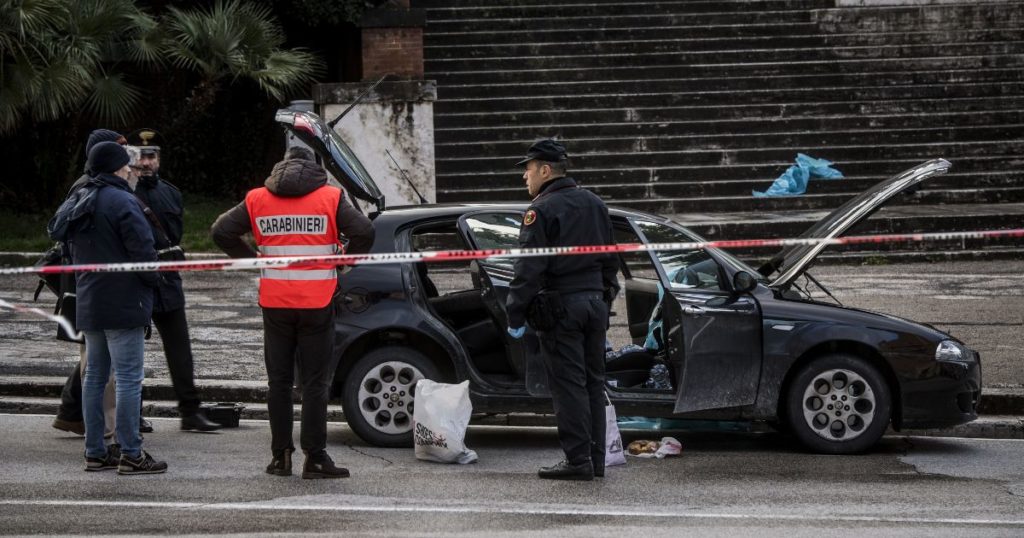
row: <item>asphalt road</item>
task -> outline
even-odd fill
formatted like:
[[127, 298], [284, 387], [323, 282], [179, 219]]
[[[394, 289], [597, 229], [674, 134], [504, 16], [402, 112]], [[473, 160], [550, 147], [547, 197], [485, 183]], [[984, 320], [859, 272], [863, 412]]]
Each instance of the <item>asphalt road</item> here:
[[[1024, 386], [1024, 270], [1024, 260], [866, 266], [821, 266], [811, 271], [845, 305], [895, 315], [931, 324], [962, 339], [982, 354], [984, 386]], [[220, 273], [207, 272], [187, 275], [185, 281], [197, 379], [265, 380], [262, 358], [261, 314], [256, 304], [256, 276], [248, 272]], [[54, 342], [55, 325], [27, 315], [0, 312], [0, 375], [66, 375], [78, 360], [78, 348], [73, 344]], [[30, 304], [36, 280], [34, 276], [0, 277], [0, 298], [20, 304]], [[147, 344], [146, 372], [148, 377], [168, 378], [157, 334]], [[442, 293], [468, 287], [468, 274], [443, 274], [431, 271], [435, 282]], [[618, 347], [629, 343], [624, 316], [625, 308], [621, 297], [609, 336]], [[53, 305], [47, 292], [38, 304], [45, 310]]]
[[146, 434], [146, 448], [171, 466], [165, 475], [128, 477], [83, 471], [82, 438], [50, 429], [48, 416], [0, 415], [0, 450], [5, 465], [0, 477], [0, 534], [232, 534], [317, 532], [361, 536], [678, 536], [684, 533], [711, 536], [820, 536], [876, 534], [910, 536], [1022, 536], [1024, 528], [1024, 441], [886, 437], [875, 452], [862, 456], [825, 456], [805, 454], [775, 434], [678, 434], [684, 446], [682, 457], [662, 460], [630, 459], [625, 467], [610, 468], [606, 477], [587, 484], [537, 480], [534, 470], [559, 458], [556, 436], [551, 428], [471, 427], [466, 444], [480, 453], [479, 463], [463, 466], [418, 462], [411, 449], [385, 449], [365, 446], [342, 424], [330, 425], [329, 452], [352, 472], [351, 479], [311, 481], [267, 475], [269, 431], [265, 422], [243, 421], [241, 427], [213, 435], [176, 432], [174, 420], [156, 419], [156, 433]]

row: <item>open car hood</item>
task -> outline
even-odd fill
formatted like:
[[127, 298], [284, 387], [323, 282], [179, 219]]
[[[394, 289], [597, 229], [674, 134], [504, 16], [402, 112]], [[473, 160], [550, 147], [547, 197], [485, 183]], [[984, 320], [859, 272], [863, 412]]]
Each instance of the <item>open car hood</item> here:
[[275, 120], [291, 133], [311, 148], [321, 159], [323, 165], [343, 186], [350, 196], [373, 203], [378, 211], [383, 211], [385, 207], [384, 196], [354, 153], [344, 140], [317, 115], [309, 112], [281, 109], [275, 114]]
[[[832, 239], [840, 236], [852, 227], [868, 218], [893, 197], [918, 185], [929, 177], [946, 173], [951, 165], [948, 161], [941, 159], [930, 160], [883, 181], [850, 200], [816, 223], [799, 237], [802, 238]], [[820, 243], [812, 245], [799, 245], [786, 247], [757, 270], [767, 278], [778, 271], [778, 276], [770, 282], [770, 286], [786, 286], [800, 276], [811, 266], [826, 244]]]

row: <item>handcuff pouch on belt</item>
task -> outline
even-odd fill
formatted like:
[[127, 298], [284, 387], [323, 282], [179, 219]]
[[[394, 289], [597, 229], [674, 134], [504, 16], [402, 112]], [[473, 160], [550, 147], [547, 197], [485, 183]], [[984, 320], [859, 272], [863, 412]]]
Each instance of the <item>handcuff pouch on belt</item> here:
[[531, 328], [538, 331], [548, 331], [552, 330], [557, 326], [558, 320], [564, 317], [566, 312], [559, 292], [552, 290], [543, 290], [535, 295], [528, 305], [526, 313], [526, 319]]

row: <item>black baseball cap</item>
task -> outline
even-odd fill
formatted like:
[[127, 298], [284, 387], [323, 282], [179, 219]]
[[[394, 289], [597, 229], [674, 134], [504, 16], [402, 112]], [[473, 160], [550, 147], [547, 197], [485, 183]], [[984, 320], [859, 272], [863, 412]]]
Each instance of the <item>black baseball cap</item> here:
[[531, 145], [525, 158], [515, 164], [520, 167], [532, 160], [539, 160], [549, 162], [560, 162], [568, 160], [565, 147], [560, 143], [551, 139], [545, 139], [536, 142]]

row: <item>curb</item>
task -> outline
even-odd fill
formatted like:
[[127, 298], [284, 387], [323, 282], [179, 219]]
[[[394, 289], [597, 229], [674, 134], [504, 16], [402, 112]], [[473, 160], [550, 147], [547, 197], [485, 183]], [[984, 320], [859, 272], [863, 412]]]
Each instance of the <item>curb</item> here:
[[[267, 390], [266, 381], [234, 380], [196, 380], [196, 387], [204, 401], [215, 402], [265, 402]], [[66, 378], [53, 376], [28, 376], [6, 375], [0, 377], [0, 397], [59, 398]], [[979, 407], [979, 415], [1024, 416], [1024, 388], [984, 387]], [[175, 401], [176, 397], [170, 378], [146, 378], [143, 382], [143, 401]]]
[[[1006, 416], [988, 415], [969, 423], [945, 429], [907, 430], [896, 432], [890, 428], [885, 435], [900, 437], [915, 436], [996, 439], [1024, 439], [1024, 416]], [[620, 430], [629, 437], [658, 436], [674, 432], [726, 432], [762, 434], [775, 431], [765, 424], [755, 423], [724, 422], [717, 425], [711, 421], [694, 421], [693, 427], [677, 427], [670, 429], [642, 429], [620, 426]], [[529, 427], [556, 427], [554, 415], [523, 413], [487, 414], [473, 415], [470, 426]], [[0, 396], [0, 413], [23, 414], [33, 414], [55, 416], [60, 402], [57, 398], [23, 397]], [[143, 416], [173, 418], [179, 417], [175, 401], [146, 401], [143, 407]], [[269, 420], [265, 403], [246, 403], [240, 418], [247, 420]], [[328, 405], [327, 421], [333, 423], [344, 423], [345, 419], [341, 407], [337, 405]], [[296, 407], [294, 416], [297, 421], [300, 417], [300, 408]], [[672, 421], [676, 426], [681, 421]]]

